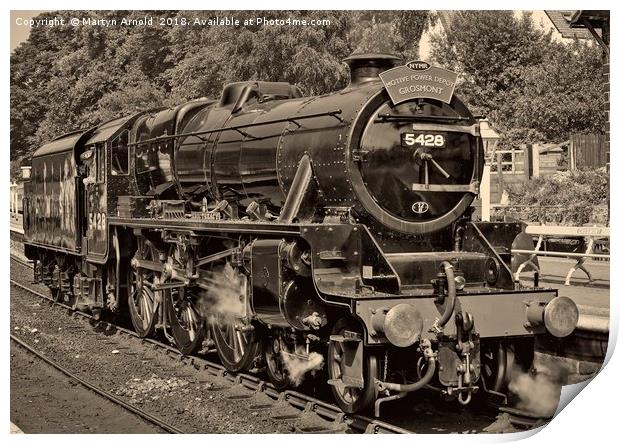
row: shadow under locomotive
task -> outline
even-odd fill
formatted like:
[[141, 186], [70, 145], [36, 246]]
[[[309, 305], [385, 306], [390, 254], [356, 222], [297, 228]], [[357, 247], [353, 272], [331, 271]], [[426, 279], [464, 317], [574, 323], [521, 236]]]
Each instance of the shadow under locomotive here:
[[161, 330], [183, 353], [192, 354], [205, 345], [215, 348], [224, 366], [233, 372], [263, 367], [274, 384], [283, 390], [325, 367], [332, 395], [345, 413], [371, 409], [378, 416], [382, 404], [428, 386], [436, 389], [444, 399], [467, 404], [476, 396], [510, 404], [507, 387], [514, 369], [531, 367], [536, 339], [545, 336], [565, 337], [574, 331], [578, 316], [575, 304], [551, 289], [521, 287], [512, 278], [511, 248], [531, 242], [518, 223], [472, 223], [472, 201], [478, 192], [484, 156], [478, 121], [455, 95], [445, 102], [428, 96], [394, 104], [378, 74], [399, 64], [397, 57], [373, 54], [348, 57], [352, 82], [343, 90], [317, 97], [303, 97], [298, 88], [283, 82], [239, 82], [225, 86], [220, 100], [200, 99], [168, 109], [152, 110], [65, 135], [38, 149], [32, 157], [32, 175], [24, 190], [24, 238], [26, 255], [35, 262], [35, 277], [50, 287], [56, 296], [95, 313], [105, 310], [129, 318], [141, 337]]

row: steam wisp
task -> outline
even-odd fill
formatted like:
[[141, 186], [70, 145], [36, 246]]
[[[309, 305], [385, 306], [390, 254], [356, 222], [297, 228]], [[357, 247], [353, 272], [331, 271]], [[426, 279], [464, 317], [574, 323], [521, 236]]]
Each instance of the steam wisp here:
[[299, 386], [303, 381], [307, 373], [318, 370], [322, 368], [324, 359], [322, 355], [316, 352], [312, 352], [308, 355], [300, 354], [292, 354], [282, 350], [281, 355], [282, 361], [288, 372], [289, 377], [294, 386]]
[[202, 296], [199, 303], [201, 314], [211, 323], [216, 322], [220, 324], [234, 324], [235, 320], [244, 317], [245, 313], [245, 306], [246, 280], [244, 276], [236, 272], [230, 264], [226, 264], [224, 268], [220, 271], [211, 272], [202, 278], [202, 283], [208, 286], [208, 290], [202, 292]]
[[545, 368], [538, 368], [537, 374], [533, 374], [515, 370], [513, 374], [513, 378], [509, 384], [509, 390], [519, 397], [519, 401], [516, 406], [521, 409], [541, 417], [552, 417], [556, 411], [559, 403], [562, 385], [560, 381], [556, 378], [552, 378]]
[[[204, 273], [200, 276], [200, 286], [203, 290], [198, 305], [201, 315], [211, 324], [217, 324], [221, 326], [235, 326], [239, 320], [246, 316], [246, 309], [247, 279], [243, 274], [236, 271], [228, 262], [221, 270]], [[321, 354], [314, 352], [307, 354], [301, 346], [295, 354], [284, 350], [280, 352], [281, 359], [294, 386], [300, 386], [307, 373], [322, 369], [324, 358]]]

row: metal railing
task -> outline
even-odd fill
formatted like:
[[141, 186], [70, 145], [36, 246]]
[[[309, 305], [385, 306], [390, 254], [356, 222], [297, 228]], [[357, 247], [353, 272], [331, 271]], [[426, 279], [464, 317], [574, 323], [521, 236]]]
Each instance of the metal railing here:
[[[576, 263], [571, 267], [566, 276], [564, 285], [569, 285], [573, 274], [577, 270], [581, 270], [587, 275], [589, 284], [592, 282], [592, 276], [589, 270], [584, 265], [587, 259], [595, 259], [610, 260], [610, 254], [606, 254], [594, 253], [595, 244], [598, 240], [610, 238], [610, 231], [609, 227], [590, 227], [530, 225], [525, 228], [525, 233], [538, 237], [536, 245], [533, 250], [516, 249], [511, 250], [513, 254], [525, 254], [529, 255], [528, 259], [519, 266], [515, 274], [515, 280], [519, 280], [520, 273], [528, 266], [532, 267], [536, 272], [540, 273], [540, 268], [535, 261], [539, 256], [560, 257], [571, 258], [576, 259]], [[549, 237], [583, 237], [587, 243], [585, 253], [551, 251], [541, 250], [544, 240]]]

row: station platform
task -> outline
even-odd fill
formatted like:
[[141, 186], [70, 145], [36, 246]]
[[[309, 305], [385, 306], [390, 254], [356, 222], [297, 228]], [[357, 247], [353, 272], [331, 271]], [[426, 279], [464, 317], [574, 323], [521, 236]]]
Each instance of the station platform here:
[[[607, 316], [610, 305], [610, 262], [588, 260], [584, 265], [591, 273], [593, 280], [589, 283], [585, 274], [580, 270], [575, 271], [571, 280], [571, 286], [564, 285], [566, 275], [576, 261], [562, 258], [548, 258], [540, 257], [539, 261], [541, 270], [540, 275], [540, 286], [558, 289], [560, 296], [567, 296], [574, 300], [578, 305], [607, 310]], [[533, 280], [533, 272], [523, 273], [521, 280], [526, 285]]]
[[[595, 261], [590, 259], [585, 262], [584, 266], [591, 273], [593, 280], [589, 282], [584, 272], [580, 270], [576, 270], [573, 274], [571, 280], [571, 286], [581, 286], [586, 285], [590, 287], [599, 287], [605, 289], [609, 289], [610, 285], [610, 261]], [[563, 284], [567, 274], [570, 269], [576, 262], [574, 259], [539, 257], [539, 261], [541, 268], [541, 281]]]
[[[580, 317], [578, 329], [605, 334], [609, 332], [610, 304], [610, 262], [589, 260], [584, 264], [593, 277], [592, 282], [588, 282], [587, 276], [580, 270], [575, 271], [571, 279], [571, 285], [564, 285], [566, 276], [571, 267], [575, 264], [575, 260], [560, 258], [539, 257], [539, 262], [541, 270], [539, 286], [557, 289], [559, 296], [565, 296], [571, 298], [578, 306]], [[522, 273], [521, 280], [525, 286], [533, 281], [533, 272]]]

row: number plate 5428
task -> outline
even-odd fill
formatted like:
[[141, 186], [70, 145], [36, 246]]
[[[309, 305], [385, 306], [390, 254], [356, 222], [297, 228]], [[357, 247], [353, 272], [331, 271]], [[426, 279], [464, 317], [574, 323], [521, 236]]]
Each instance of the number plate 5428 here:
[[401, 133], [401, 146], [406, 147], [445, 147], [446, 142], [446, 138], [444, 134], [421, 132], [415, 133], [411, 133]]

